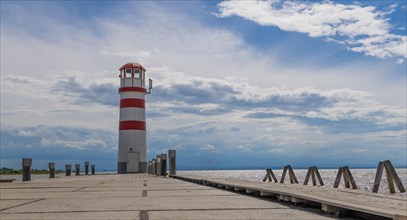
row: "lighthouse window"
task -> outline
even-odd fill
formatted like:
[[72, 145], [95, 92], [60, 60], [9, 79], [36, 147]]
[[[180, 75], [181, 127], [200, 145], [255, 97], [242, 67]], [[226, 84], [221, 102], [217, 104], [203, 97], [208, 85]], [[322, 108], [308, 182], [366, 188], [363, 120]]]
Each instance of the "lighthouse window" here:
[[135, 77], [140, 77], [140, 70], [136, 68], [135, 67], [134, 72]]
[[131, 76], [131, 71], [132, 73], [131, 69], [126, 69], [126, 73], [125, 77], [128, 78], [132, 77]]

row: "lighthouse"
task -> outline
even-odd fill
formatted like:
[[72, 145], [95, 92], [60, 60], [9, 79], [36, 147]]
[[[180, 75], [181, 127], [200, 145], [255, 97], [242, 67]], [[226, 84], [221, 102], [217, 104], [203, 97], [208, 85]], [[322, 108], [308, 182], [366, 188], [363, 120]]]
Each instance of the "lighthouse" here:
[[117, 173], [145, 173], [147, 169], [146, 125], [145, 96], [151, 92], [152, 86], [152, 81], [150, 78], [148, 88], [145, 84], [145, 77], [146, 69], [141, 65], [137, 63], [127, 63], [120, 68], [120, 86], [119, 90], [120, 98], [119, 134], [118, 145], [118, 162]]

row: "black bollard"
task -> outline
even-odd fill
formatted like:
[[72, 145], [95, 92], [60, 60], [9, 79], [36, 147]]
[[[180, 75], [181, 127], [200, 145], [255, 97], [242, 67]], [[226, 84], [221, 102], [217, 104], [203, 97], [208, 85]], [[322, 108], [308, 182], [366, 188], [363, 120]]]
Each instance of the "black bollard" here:
[[55, 163], [54, 162], [50, 162], [49, 164], [50, 178], [54, 178], [55, 176]]
[[169, 173], [170, 177], [172, 175], [176, 175], [176, 150], [169, 150], [168, 155], [169, 153]]
[[91, 165], [91, 174], [94, 175], [95, 175], [95, 165]]
[[84, 162], [85, 170], [85, 175], [88, 175], [89, 166], [89, 162]]
[[80, 164], [75, 164], [76, 177], [77, 176], [81, 175], [80, 174]]
[[167, 155], [165, 154], [161, 154], [161, 164], [160, 162], [161, 168], [161, 174], [162, 176], [166, 176], [167, 172], [166, 173], [167, 169], [167, 165], [166, 167], [167, 161]]
[[65, 166], [66, 172], [66, 176], [70, 176], [71, 174], [71, 165], [70, 164], [66, 164]]
[[22, 159], [23, 173], [23, 179], [21, 180], [26, 181], [30, 181], [31, 179], [31, 171], [30, 171], [32, 164], [32, 158], [24, 158]]
[[156, 176], [161, 176], [161, 155], [157, 155], [156, 158]]
[[156, 173], [156, 159], [152, 159], [152, 163], [151, 174], [155, 175]]

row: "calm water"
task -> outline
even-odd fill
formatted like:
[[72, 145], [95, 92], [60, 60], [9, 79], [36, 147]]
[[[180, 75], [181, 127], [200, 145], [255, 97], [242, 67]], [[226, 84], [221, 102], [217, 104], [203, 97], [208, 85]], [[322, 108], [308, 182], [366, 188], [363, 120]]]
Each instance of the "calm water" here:
[[[237, 179], [257, 182], [262, 181], [267, 171], [263, 170], [217, 170], [215, 171], [177, 171], [177, 174], [184, 175], [190, 175], [206, 177], [212, 178], [216, 178]], [[376, 169], [351, 169], [352, 175], [354, 178], [359, 191], [360, 190], [371, 192], [373, 185], [376, 173]], [[326, 187], [332, 188], [335, 179], [337, 174], [337, 169], [320, 169], [319, 171], [324, 182]], [[308, 169], [295, 169], [294, 172], [299, 182], [303, 184]], [[383, 174], [379, 190], [379, 193], [388, 194], [388, 189], [386, 176], [384, 171]], [[407, 169], [403, 168], [404, 169], [395, 169], [402, 181], [405, 188], [407, 188]], [[273, 170], [273, 171], [279, 181], [280, 180], [283, 170]], [[407, 193], [396, 193], [397, 195], [407, 197]], [[344, 188], [343, 176], [339, 188]], [[290, 182], [287, 175], [284, 182]], [[310, 178], [309, 185], [312, 185], [312, 181]], [[396, 187], [396, 192], [399, 190]]]

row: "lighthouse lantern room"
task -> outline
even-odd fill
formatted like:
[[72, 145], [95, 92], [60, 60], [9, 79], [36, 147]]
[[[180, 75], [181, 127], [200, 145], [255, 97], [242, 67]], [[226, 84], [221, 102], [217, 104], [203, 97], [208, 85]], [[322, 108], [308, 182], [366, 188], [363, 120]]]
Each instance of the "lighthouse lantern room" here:
[[120, 111], [119, 130], [118, 153], [118, 162], [117, 173], [145, 173], [147, 169], [146, 127], [145, 95], [150, 93], [152, 88], [152, 81], [150, 78], [148, 89], [145, 85], [145, 75], [146, 69], [141, 65], [137, 63], [127, 63], [120, 68], [120, 86], [119, 90], [120, 98]]

